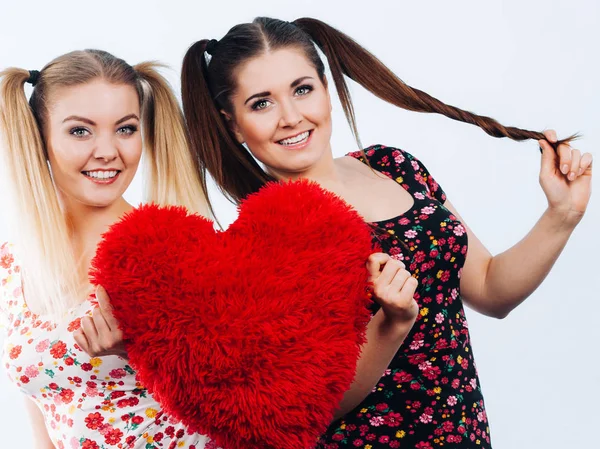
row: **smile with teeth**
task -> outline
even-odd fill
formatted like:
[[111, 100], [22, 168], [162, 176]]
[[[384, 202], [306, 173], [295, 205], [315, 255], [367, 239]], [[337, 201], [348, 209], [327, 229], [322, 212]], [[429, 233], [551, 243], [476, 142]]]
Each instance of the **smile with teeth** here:
[[103, 180], [104, 179], [111, 179], [117, 176], [120, 172], [121, 171], [114, 170], [112, 171], [83, 171], [82, 173], [86, 176], [91, 178]]
[[310, 135], [310, 131], [306, 131], [302, 133], [292, 137], [278, 141], [279, 144], [284, 145], [295, 145], [301, 143], [302, 143], [307, 140]]

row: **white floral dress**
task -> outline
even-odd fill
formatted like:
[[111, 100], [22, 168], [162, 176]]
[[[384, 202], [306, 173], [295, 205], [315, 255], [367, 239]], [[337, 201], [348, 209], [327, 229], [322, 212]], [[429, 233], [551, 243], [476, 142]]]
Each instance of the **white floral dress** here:
[[96, 305], [93, 296], [68, 312], [68, 317], [58, 324], [32, 313], [28, 308], [23, 296], [20, 270], [7, 243], [0, 246], [0, 316], [7, 331], [2, 358], [2, 363], [10, 379], [21, 391], [38, 405], [43, 414], [48, 433], [57, 449], [111, 449], [115, 448], [152, 449], [165, 448], [208, 449], [217, 447], [207, 437], [189, 431], [180, 423], [165, 414], [149, 392], [137, 381], [135, 372], [122, 357], [112, 356], [90, 358], [76, 343], [72, 334], [80, 325], [81, 316], [90, 315]]

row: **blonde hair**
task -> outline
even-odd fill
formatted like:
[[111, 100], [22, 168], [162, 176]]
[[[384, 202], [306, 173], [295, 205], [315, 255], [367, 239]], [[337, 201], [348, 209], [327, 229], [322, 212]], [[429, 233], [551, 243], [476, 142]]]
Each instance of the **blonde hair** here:
[[65, 214], [61, 208], [49, 165], [42, 130], [47, 120], [49, 95], [57, 88], [84, 84], [96, 79], [102, 79], [110, 83], [130, 85], [137, 90], [141, 106], [147, 169], [149, 174], [146, 191], [147, 200], [161, 205], [176, 204], [185, 206], [192, 212], [209, 215], [206, 187], [200, 174], [198, 162], [192, 158], [182, 112], [169, 84], [157, 71], [159, 64], [149, 62], [132, 66], [106, 52], [97, 50], [85, 50], [68, 53], [55, 59], [41, 70], [29, 102], [26, 97], [24, 87], [30, 76], [27, 70], [10, 68], [0, 72], [0, 132], [4, 138], [4, 151], [7, 175], [12, 185], [19, 235], [19, 256], [28, 304], [45, 313], [60, 317], [71, 307], [81, 302], [85, 283], [80, 279], [78, 265], [70, 240], [70, 229]]

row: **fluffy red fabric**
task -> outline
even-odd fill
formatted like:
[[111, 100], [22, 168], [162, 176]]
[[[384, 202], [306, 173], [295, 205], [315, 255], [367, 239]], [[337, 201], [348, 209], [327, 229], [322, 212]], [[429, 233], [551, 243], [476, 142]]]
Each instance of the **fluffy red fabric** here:
[[326, 429], [345, 391], [351, 384], [369, 318], [365, 262], [372, 250], [370, 231], [360, 216], [341, 200], [313, 183], [305, 182], [270, 184], [241, 204], [237, 221], [224, 232], [215, 232], [212, 222], [177, 207], [143, 206], [129, 214], [106, 233], [93, 262], [92, 281], [106, 288], [128, 344], [129, 357], [141, 380], [168, 413], [181, 420], [193, 430], [207, 434], [225, 449], [310, 449]]

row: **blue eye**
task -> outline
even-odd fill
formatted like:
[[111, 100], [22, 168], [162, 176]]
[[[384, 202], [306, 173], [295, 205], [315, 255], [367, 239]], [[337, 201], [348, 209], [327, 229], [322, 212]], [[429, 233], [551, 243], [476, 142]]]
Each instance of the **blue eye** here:
[[126, 136], [132, 135], [138, 130], [137, 126], [133, 125], [128, 125], [118, 129], [117, 133], [123, 135], [128, 135]]
[[90, 135], [90, 131], [85, 128], [81, 127], [75, 127], [77, 128], [72, 128], [68, 133], [72, 135], [79, 138], [85, 137], [89, 135]]
[[268, 100], [262, 99], [263, 100], [259, 100], [252, 104], [252, 109], [255, 110], [260, 110], [265, 109], [268, 105]]
[[296, 89], [295, 94], [302, 96], [306, 95], [312, 91], [313, 89], [313, 87], [309, 85], [304, 85], [300, 86]]

